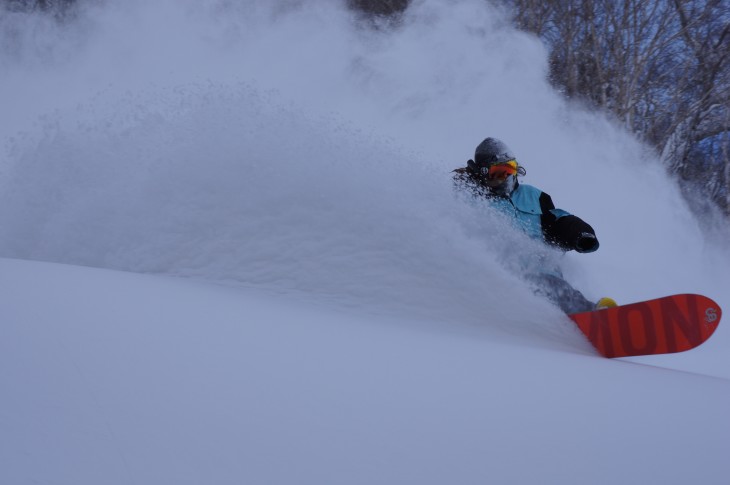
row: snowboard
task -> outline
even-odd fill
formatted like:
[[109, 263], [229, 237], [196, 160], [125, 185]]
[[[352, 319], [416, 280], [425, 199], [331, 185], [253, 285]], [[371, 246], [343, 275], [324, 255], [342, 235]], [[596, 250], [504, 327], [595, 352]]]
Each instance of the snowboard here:
[[604, 356], [610, 358], [674, 353], [689, 350], [698, 346], [710, 338], [720, 322], [722, 313], [718, 304], [711, 299], [701, 295], [691, 294], [680, 294], [661, 298], [604, 309], [569, 315], [597, 350]]

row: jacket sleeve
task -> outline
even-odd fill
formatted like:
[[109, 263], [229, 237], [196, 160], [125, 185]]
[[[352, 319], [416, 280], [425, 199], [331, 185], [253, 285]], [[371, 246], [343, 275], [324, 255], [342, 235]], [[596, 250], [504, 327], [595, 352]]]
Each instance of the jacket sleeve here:
[[540, 197], [540, 203], [542, 211], [541, 222], [544, 237], [547, 242], [564, 250], [575, 250], [582, 253], [586, 253], [596, 251], [599, 245], [594, 229], [584, 221], [578, 217], [560, 209], [556, 209], [549, 194], [543, 192]]

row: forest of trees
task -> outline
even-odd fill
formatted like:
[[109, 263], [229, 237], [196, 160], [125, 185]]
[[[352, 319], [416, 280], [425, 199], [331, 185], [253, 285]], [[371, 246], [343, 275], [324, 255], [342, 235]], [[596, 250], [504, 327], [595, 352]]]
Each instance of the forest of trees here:
[[730, 216], [730, 3], [724, 0], [509, 0], [518, 27], [536, 34], [550, 47], [551, 81], [565, 96], [584, 100], [615, 115], [618, 120], [657, 151], [668, 171], [678, 176], [696, 209], [703, 208], [697, 203], [711, 201]]
[[[677, 176], [695, 210], [706, 211], [711, 203], [730, 217], [730, 3], [726, 0], [486, 0], [510, 9], [517, 28], [536, 34], [550, 50], [550, 79], [554, 86], [568, 98], [585, 102], [593, 107], [612, 113], [623, 125], [656, 150], [669, 172]], [[350, 7], [376, 15], [397, 15], [407, 8], [408, 0], [349, 0]]]

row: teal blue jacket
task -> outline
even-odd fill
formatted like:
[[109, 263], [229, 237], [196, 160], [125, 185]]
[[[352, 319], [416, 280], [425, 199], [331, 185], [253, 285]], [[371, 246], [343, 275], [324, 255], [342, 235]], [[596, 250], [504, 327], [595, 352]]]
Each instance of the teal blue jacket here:
[[503, 213], [513, 218], [517, 226], [532, 238], [542, 240], [547, 244], [561, 249], [565, 251], [574, 250], [584, 253], [596, 251], [600, 247], [593, 228], [580, 218], [564, 210], [556, 208], [550, 196], [534, 186], [517, 183], [515, 190], [508, 196], [501, 196], [493, 194], [488, 188], [482, 184], [465, 169], [456, 169], [454, 181], [457, 188], [469, 191], [474, 197], [487, 199], [491, 205]]
[[540, 199], [544, 192], [531, 185], [519, 184], [509, 197], [491, 197], [490, 200], [491, 205], [503, 213], [514, 218], [516, 225], [522, 229], [526, 234], [535, 239], [545, 239], [545, 235], [543, 229], [543, 222], [545, 210], [551, 214], [556, 222], [561, 218], [571, 215], [562, 209], [548, 208], [541, 204]]

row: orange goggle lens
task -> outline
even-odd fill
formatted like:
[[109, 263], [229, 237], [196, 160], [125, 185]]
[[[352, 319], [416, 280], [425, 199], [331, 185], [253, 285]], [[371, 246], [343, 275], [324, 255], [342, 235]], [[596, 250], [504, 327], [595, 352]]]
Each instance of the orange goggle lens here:
[[495, 164], [482, 168], [482, 174], [486, 175], [490, 179], [505, 179], [509, 176], [514, 175], [518, 173], [518, 165], [516, 161], [513, 160], [508, 162]]

